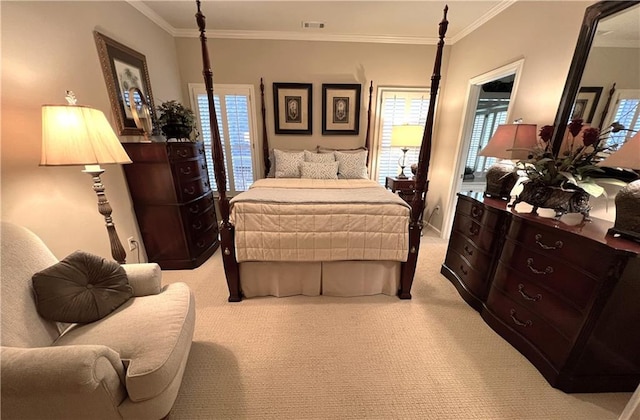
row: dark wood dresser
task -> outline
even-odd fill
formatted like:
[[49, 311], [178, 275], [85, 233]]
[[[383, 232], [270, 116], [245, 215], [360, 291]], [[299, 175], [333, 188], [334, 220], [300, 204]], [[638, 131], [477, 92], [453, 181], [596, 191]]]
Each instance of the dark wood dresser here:
[[[460, 193], [448, 254], [441, 271], [455, 286], [468, 303], [470, 294], [485, 322], [531, 361], [551, 385], [566, 392], [601, 392], [634, 391], [640, 382], [640, 244], [607, 235], [610, 222], [595, 218], [572, 227], [556, 220], [508, 210], [503, 202]], [[477, 237], [480, 243], [491, 243], [495, 248], [489, 254], [490, 262], [484, 265], [476, 263], [471, 256], [464, 257], [464, 245], [475, 251], [468, 241]], [[485, 213], [501, 212], [492, 231], [481, 223]], [[468, 209], [484, 209], [483, 214], [468, 222]], [[479, 279], [486, 275], [487, 282], [471, 281], [465, 271], [472, 273]]]
[[164, 269], [188, 269], [198, 267], [212, 255], [219, 245], [217, 224], [213, 194], [211, 190], [204, 151], [203, 143], [178, 142], [169, 143], [126, 143], [122, 144], [134, 163], [127, 165], [123, 165], [133, 203], [136, 216], [149, 262], [156, 262]]

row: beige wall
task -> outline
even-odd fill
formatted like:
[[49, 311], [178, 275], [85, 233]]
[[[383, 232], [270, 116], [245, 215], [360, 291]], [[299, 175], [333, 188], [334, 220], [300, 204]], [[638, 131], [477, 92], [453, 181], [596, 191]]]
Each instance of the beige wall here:
[[[39, 167], [41, 134], [41, 104], [64, 103], [64, 90], [73, 90], [80, 103], [100, 109], [112, 120], [110, 104], [92, 32], [97, 30], [145, 55], [149, 69], [151, 83], [156, 102], [164, 99], [181, 98], [182, 93], [173, 38], [125, 2], [1, 2], [2, 31], [2, 178], [2, 219], [28, 226], [44, 239], [58, 257], [63, 257], [78, 248], [110, 258], [110, 250], [102, 216], [97, 212], [97, 200], [89, 175], [81, 173], [81, 167]], [[122, 167], [109, 165], [102, 178], [108, 198], [114, 210], [113, 217], [123, 244], [130, 235], [140, 239]], [[136, 256], [128, 252], [128, 262], [136, 262]]]

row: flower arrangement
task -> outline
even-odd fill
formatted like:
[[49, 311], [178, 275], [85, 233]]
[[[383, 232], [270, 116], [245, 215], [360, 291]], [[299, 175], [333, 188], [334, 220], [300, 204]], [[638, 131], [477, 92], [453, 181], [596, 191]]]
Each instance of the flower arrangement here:
[[167, 138], [188, 139], [192, 140], [192, 135], [196, 130], [196, 126], [195, 113], [180, 103], [174, 100], [162, 102], [162, 104], [156, 108], [159, 114], [158, 120], [158, 124]]
[[[551, 140], [555, 127], [549, 125], [543, 126], [539, 132], [540, 141], [538, 147], [529, 150], [528, 159], [517, 162], [516, 167], [528, 179], [524, 182], [530, 182], [535, 184], [572, 190], [580, 189], [595, 197], [601, 196], [605, 189], [596, 182], [596, 178], [603, 175], [606, 171], [595, 165], [618, 148], [618, 144], [608, 145], [607, 140], [611, 134], [627, 129], [616, 121], [602, 133], [598, 128], [585, 126], [582, 119], [573, 119], [567, 127], [568, 136], [557, 156], [554, 156], [551, 147]], [[608, 181], [620, 185], [624, 185], [623, 181]]]

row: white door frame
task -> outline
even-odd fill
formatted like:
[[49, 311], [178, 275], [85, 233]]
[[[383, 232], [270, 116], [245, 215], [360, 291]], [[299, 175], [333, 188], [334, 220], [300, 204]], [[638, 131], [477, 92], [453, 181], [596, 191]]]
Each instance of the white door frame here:
[[449, 236], [455, 212], [456, 194], [460, 190], [473, 129], [475, 114], [482, 85], [489, 82], [514, 74], [515, 74], [514, 82], [507, 111], [507, 121], [511, 121], [511, 114], [515, 100], [522, 70], [524, 63], [524, 58], [475, 77], [469, 80], [460, 131], [460, 139], [456, 153], [458, 157], [455, 168], [454, 174], [454, 178], [449, 195], [449, 199], [448, 214], [444, 216], [441, 237], [447, 239]]

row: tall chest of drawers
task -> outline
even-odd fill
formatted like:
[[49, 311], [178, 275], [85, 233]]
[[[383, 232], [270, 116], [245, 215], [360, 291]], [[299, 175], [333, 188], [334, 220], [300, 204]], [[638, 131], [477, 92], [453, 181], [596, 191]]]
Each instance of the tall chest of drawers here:
[[606, 235], [611, 223], [596, 218], [571, 227], [557, 220], [503, 209], [508, 228], [498, 251], [498, 257], [493, 271], [488, 273], [488, 292], [481, 306], [482, 317], [490, 326], [531, 361], [551, 385], [566, 392], [599, 392], [634, 391], [640, 382], [640, 244]]
[[210, 186], [203, 143], [179, 142], [181, 143], [127, 143], [123, 144], [133, 163], [128, 165], [123, 165], [136, 216], [149, 261], [156, 262], [164, 269], [188, 269], [198, 267], [212, 255], [219, 245], [217, 223], [213, 195]]

